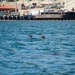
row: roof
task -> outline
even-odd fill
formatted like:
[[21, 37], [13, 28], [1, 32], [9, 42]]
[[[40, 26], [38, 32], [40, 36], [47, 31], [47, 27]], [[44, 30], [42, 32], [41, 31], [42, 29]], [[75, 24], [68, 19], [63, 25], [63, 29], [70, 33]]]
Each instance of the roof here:
[[7, 6], [3, 5], [4, 6], [0, 6], [0, 10], [15, 10], [15, 8], [11, 6]]

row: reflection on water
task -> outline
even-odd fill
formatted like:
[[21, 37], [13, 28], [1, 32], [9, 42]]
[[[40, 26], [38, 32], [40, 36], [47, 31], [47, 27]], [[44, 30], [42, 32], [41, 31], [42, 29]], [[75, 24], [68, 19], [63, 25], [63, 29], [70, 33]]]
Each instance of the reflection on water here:
[[[3, 75], [36, 75], [75, 75], [75, 42], [75, 21], [0, 21], [0, 74]], [[44, 39], [40, 38], [42, 37], [43, 34], [45, 37]], [[29, 35], [32, 35], [32, 38], [29, 37]]]

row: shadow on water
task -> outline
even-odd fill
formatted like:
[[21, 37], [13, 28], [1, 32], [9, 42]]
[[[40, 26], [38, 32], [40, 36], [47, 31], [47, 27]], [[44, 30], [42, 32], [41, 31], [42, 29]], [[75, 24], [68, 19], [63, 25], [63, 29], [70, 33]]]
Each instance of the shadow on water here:
[[43, 40], [40, 38], [29, 38], [25, 41], [28, 42], [38, 42]]

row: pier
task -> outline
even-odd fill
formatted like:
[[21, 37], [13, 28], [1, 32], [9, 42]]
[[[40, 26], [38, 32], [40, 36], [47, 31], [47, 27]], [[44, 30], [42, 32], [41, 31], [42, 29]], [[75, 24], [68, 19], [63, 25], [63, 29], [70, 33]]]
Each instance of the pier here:
[[41, 15], [37, 15], [35, 16], [37, 20], [38, 19], [62, 19], [62, 15], [60, 14], [45, 14]]
[[35, 19], [35, 17], [30, 15], [21, 16], [17, 16], [15, 15], [13, 16], [0, 16], [0, 20], [31, 20]]
[[24, 16], [16, 15], [4, 16], [0, 16], [0, 20], [75, 20], [75, 12], [69, 12], [61, 13], [55, 12], [57, 13], [51, 13], [47, 14], [47, 13], [45, 14], [41, 13], [43, 14], [35, 15], [22, 15]]

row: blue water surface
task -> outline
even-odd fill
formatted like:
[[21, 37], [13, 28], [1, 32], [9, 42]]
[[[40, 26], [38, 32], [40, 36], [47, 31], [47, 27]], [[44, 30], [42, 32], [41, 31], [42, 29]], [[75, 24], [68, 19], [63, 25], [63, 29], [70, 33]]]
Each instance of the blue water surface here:
[[[0, 21], [0, 75], [75, 75], [75, 21]], [[45, 37], [43, 40], [41, 37], [43, 34]], [[32, 35], [32, 38], [29, 37], [29, 35]]]

